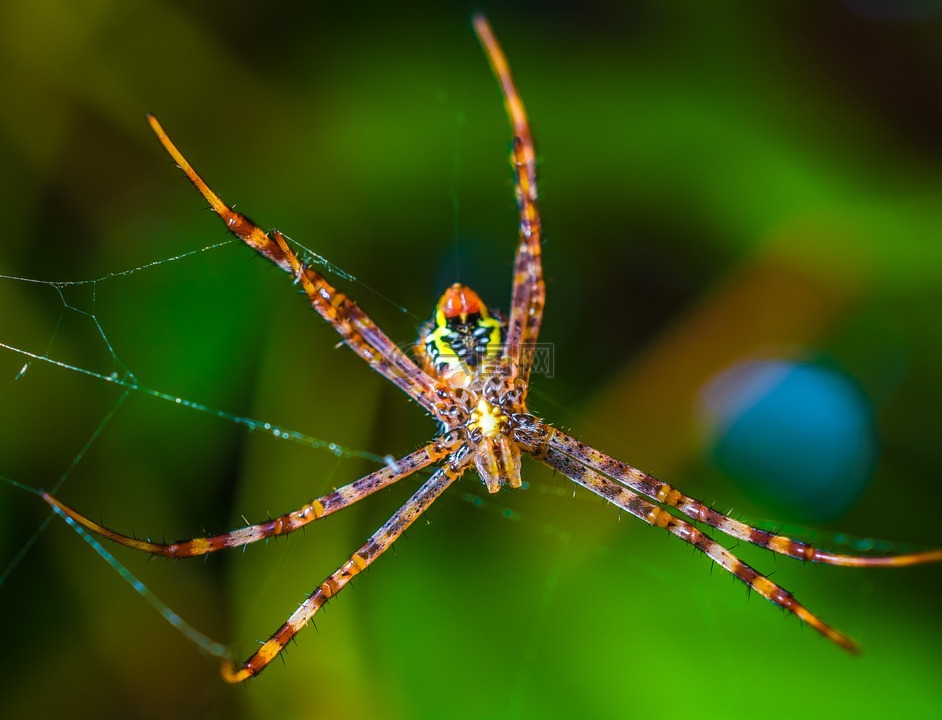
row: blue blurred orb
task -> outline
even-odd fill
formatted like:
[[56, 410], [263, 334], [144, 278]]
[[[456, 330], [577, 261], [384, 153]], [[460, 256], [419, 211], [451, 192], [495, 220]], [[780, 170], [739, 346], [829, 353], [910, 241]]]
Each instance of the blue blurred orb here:
[[712, 379], [704, 393], [712, 428], [709, 447], [715, 463], [755, 501], [775, 507], [775, 511], [798, 521], [827, 520], [843, 514], [854, 504], [871, 480], [877, 454], [876, 430], [872, 408], [857, 384], [839, 372], [812, 364], [783, 361], [765, 361], [740, 364]]

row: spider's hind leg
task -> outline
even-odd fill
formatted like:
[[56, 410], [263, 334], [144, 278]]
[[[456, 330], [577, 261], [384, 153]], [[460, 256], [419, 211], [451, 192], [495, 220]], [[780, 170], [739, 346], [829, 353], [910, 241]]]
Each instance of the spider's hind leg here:
[[238, 666], [229, 661], [223, 662], [222, 675], [227, 682], [238, 683], [257, 675], [273, 660], [324, 605], [329, 599], [341, 591], [351, 579], [367, 568], [392, 545], [395, 540], [462, 474], [468, 462], [468, 455], [461, 458], [455, 457], [436, 471], [402, 507], [395, 513], [342, 565], [324, 580], [258, 650]]
[[831, 565], [854, 567], [898, 567], [942, 561], [942, 549], [892, 555], [855, 555], [831, 553], [799, 540], [755, 527], [717, 511], [660, 480], [612, 457], [556, 429], [548, 442], [552, 448], [654, 501], [675, 509], [695, 522], [701, 522], [717, 529], [729, 536], [798, 560]]
[[795, 599], [793, 595], [751, 567], [690, 522], [647, 500], [636, 493], [556, 450], [550, 449], [540, 459], [549, 466], [559, 471], [578, 484], [652, 526], [662, 528], [698, 549], [753, 590], [774, 604], [795, 615], [830, 640], [851, 653], [857, 654], [860, 648], [853, 640], [824, 622]]
[[443, 458], [456, 446], [447, 438], [441, 439], [349, 484], [311, 501], [298, 509], [257, 524], [252, 524], [215, 536], [196, 538], [170, 543], [159, 543], [118, 533], [86, 517], [46, 492], [40, 493], [41, 497], [59, 514], [86, 531], [133, 549], [169, 558], [181, 558], [199, 556], [230, 548], [245, 546], [265, 539], [295, 532], [310, 523], [347, 507]]

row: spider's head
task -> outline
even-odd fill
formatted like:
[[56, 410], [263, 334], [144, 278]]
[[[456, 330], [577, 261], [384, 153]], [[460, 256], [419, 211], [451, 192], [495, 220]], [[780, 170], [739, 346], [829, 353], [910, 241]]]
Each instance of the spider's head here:
[[438, 302], [433, 320], [423, 328], [419, 341], [423, 346], [431, 366], [439, 376], [451, 376], [455, 371], [467, 376], [489, 360], [496, 360], [500, 355], [505, 325], [503, 318], [498, 314], [490, 311], [475, 291], [456, 282], [445, 291]]

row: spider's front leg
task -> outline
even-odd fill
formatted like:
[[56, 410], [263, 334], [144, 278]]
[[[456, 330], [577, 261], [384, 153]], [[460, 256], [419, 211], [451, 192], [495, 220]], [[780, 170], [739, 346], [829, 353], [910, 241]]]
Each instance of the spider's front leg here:
[[381, 375], [392, 382], [430, 413], [440, 419], [439, 410], [442, 404], [437, 398], [447, 392], [400, 350], [352, 300], [335, 288], [317, 271], [303, 264], [288, 244], [287, 239], [277, 229], [268, 234], [246, 216], [231, 209], [207, 185], [175, 146], [153, 115], [148, 115], [148, 122], [162, 145], [226, 225], [227, 229], [270, 261], [293, 276], [301, 284], [314, 308], [343, 338], [344, 343]]
[[486, 53], [493, 71], [499, 81], [514, 135], [511, 158], [515, 179], [515, 192], [519, 215], [519, 242], [514, 263], [511, 305], [503, 356], [503, 360], [515, 369], [522, 388], [527, 387], [533, 362], [534, 345], [537, 341], [545, 303], [545, 284], [543, 278], [541, 255], [541, 221], [537, 206], [537, 186], [535, 150], [526, 110], [517, 90], [505, 55], [483, 14], [473, 17], [474, 29]]

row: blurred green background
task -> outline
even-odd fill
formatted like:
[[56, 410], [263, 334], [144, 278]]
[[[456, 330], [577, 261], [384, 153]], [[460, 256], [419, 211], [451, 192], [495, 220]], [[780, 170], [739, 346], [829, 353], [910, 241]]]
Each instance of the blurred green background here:
[[[549, 300], [542, 339], [554, 344], [555, 376], [536, 379], [530, 407], [578, 436], [722, 508], [856, 535], [938, 547], [942, 424], [942, 9], [939, 2], [634, 2], [321, 5], [41, 0], [0, 5], [0, 200], [5, 225], [0, 274], [42, 280], [89, 280], [224, 241], [226, 234], [153, 139], [143, 116], [152, 111], [212, 187], [266, 227], [276, 226], [358, 279], [335, 278], [397, 341], [410, 342], [443, 288], [459, 276], [493, 305], [506, 308], [515, 231], [506, 121], [496, 84], [469, 26], [471, 11], [485, 10], [509, 56], [538, 140]], [[61, 522], [54, 522], [0, 588], [4, 643], [0, 703], [6, 717], [236, 718], [655, 717], [677, 716], [936, 717], [942, 715], [941, 567], [864, 571], [806, 566], [746, 547], [736, 551], [865, 647], [852, 658], [728, 578], [681, 544], [620, 514], [534, 463], [526, 463], [527, 491], [489, 497], [470, 473], [385, 557], [326, 609], [285, 658], [243, 689], [222, 684], [214, 661], [200, 655]], [[293, 291], [284, 275], [234, 244], [89, 285], [62, 288], [0, 279], [0, 341], [107, 375], [129, 368], [143, 385], [379, 455], [408, 453], [433, 434], [436, 425], [351, 355]], [[341, 459], [136, 393], [123, 403], [73, 470], [69, 466], [122, 393], [104, 382], [35, 361], [19, 379], [23, 356], [0, 349], [0, 475], [45, 488], [69, 471], [62, 498], [119, 530], [180, 539], [288, 510], [375, 467], [365, 460]], [[745, 360], [814, 363], [858, 393], [861, 453], [875, 459], [867, 490], [840, 489], [839, 512], [773, 500], [717, 441], [726, 426], [715, 412], [716, 375]], [[116, 549], [116, 554], [183, 618], [246, 655], [416, 487], [416, 479], [288, 539], [203, 561], [156, 562]], [[12, 559], [46, 515], [39, 498], [0, 486], [0, 565]], [[813, 404], [789, 415], [800, 428], [817, 412]], [[816, 467], [826, 449], [791, 451]]]

